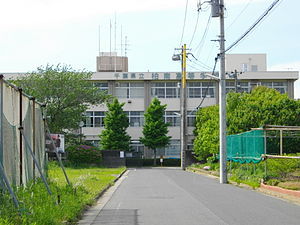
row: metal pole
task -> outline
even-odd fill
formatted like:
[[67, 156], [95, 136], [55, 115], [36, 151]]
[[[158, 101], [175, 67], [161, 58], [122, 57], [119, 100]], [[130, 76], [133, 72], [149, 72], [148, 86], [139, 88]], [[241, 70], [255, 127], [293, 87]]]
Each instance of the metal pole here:
[[52, 193], [48, 184], [40, 166], [33, 153], [32, 149], [31, 149], [29, 141], [28, 141], [23, 132], [23, 127], [19, 127], [20, 132], [23, 138], [24, 138], [24, 142], [27, 147], [25, 147], [25, 150], [28, 150], [32, 157], [35, 164], [36, 165], [39, 172], [44, 183], [49, 194], [50, 195], [52, 195]]
[[[19, 155], [19, 162], [20, 178], [20, 185], [24, 184], [23, 183], [23, 149], [22, 134], [20, 130], [19, 135]], [[23, 118], [22, 111], [22, 90], [21, 88], [17, 89], [19, 90], [19, 126], [22, 127], [22, 116]]]
[[283, 155], [283, 130], [280, 130], [280, 155]]
[[185, 162], [185, 161], [186, 141], [187, 143], [186, 136], [186, 94], [187, 96], [186, 91], [186, 45], [185, 43], [182, 47], [182, 71], [181, 90], [181, 135], [181, 167], [184, 171], [186, 167]]
[[220, 55], [219, 53], [220, 61], [220, 75], [219, 90], [220, 88], [219, 95], [219, 101], [220, 99], [219, 106], [220, 128], [220, 183], [227, 183], [227, 176], [226, 163], [227, 159], [226, 152], [226, 102], [225, 71], [225, 44], [224, 23], [224, 0], [220, 0], [220, 6], [219, 4], [220, 10]]
[[[265, 128], [264, 131], [264, 155], [266, 156], [266, 155], [267, 153], [267, 132]], [[265, 179], [267, 176], [267, 156], [266, 158], [265, 156]]]
[[4, 75], [0, 74], [0, 162], [3, 163], [3, 143], [4, 145], [3, 140], [3, 76]]
[[19, 202], [8, 180], [8, 179], [5, 174], [4, 169], [2, 165], [2, 163], [0, 163], [0, 172], [6, 186], [11, 196], [16, 207], [17, 208], [19, 208]]
[[65, 170], [63, 164], [61, 160], [61, 158], [56, 149], [55, 143], [54, 142], [50, 134], [50, 131], [47, 125], [46, 130], [46, 134], [47, 132], [50, 138], [51, 143], [57, 158], [59, 162], [61, 168], [64, 174], [66, 180], [69, 186], [70, 185], [71, 185], [70, 181], [69, 180]]
[[[36, 105], [35, 102], [35, 98], [33, 98], [31, 99], [33, 104], [32, 105], [32, 138], [33, 144], [32, 146], [33, 154], [36, 155], [36, 129], [35, 124], [36, 120], [35, 111], [36, 113], [35, 109]], [[33, 159], [33, 179], [35, 179], [35, 164]]]

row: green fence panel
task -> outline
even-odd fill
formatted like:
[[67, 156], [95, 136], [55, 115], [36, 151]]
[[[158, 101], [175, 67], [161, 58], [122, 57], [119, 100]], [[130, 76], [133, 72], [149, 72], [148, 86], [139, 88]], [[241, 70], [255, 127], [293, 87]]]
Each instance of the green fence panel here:
[[227, 136], [227, 160], [233, 161], [241, 163], [251, 163], [249, 162], [257, 163], [261, 161], [262, 161], [262, 156], [265, 152], [264, 130], [254, 130], [253, 131], [245, 132], [240, 134], [232, 135]]

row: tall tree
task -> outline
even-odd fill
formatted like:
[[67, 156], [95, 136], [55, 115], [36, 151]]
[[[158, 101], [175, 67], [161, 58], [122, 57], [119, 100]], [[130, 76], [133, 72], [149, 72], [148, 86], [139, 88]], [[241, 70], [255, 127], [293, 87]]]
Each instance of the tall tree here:
[[25, 76], [13, 81], [16, 85], [20, 87], [28, 94], [34, 96], [37, 100], [46, 104], [47, 120], [51, 132], [56, 133], [60, 133], [64, 131], [68, 131], [79, 128], [79, 122], [83, 120], [83, 116], [89, 105], [95, 105], [103, 103], [107, 98], [108, 95], [97, 88], [93, 86], [93, 84], [90, 80], [92, 73], [83, 70], [81, 71], [77, 71], [66, 65], [59, 65], [55, 66], [51, 65], [37, 68], [37, 71], [29, 73]]
[[[261, 86], [256, 88], [250, 93], [229, 93], [227, 96], [227, 134], [230, 135], [248, 131], [252, 128], [261, 127], [267, 124], [273, 125], [300, 126], [300, 102], [289, 98], [286, 94], [281, 94], [277, 91], [266, 87]], [[194, 146], [194, 151], [199, 160], [207, 160], [207, 158], [219, 152], [219, 109], [217, 105], [201, 108], [197, 113]], [[300, 140], [291, 138], [285, 141], [286, 153], [299, 152]], [[268, 141], [268, 144], [272, 145], [272, 141]]]
[[126, 130], [129, 126], [129, 122], [128, 118], [126, 114], [123, 110], [124, 103], [119, 103], [118, 99], [114, 99], [111, 103], [107, 103], [108, 110], [109, 111], [105, 113], [104, 124], [105, 128], [100, 135], [100, 145], [101, 149], [106, 150], [125, 150], [123, 151], [129, 150], [130, 146], [129, 147], [130, 141], [130, 137], [127, 133]]
[[140, 138], [140, 140], [144, 145], [148, 147], [154, 151], [154, 166], [156, 166], [156, 149], [164, 147], [168, 145], [170, 140], [171, 136], [167, 136], [168, 132], [168, 125], [164, 120], [164, 115], [166, 107], [166, 105], [161, 105], [161, 102], [156, 98], [155, 97], [152, 101], [145, 114], [145, 123], [143, 127], [143, 134], [144, 136]]

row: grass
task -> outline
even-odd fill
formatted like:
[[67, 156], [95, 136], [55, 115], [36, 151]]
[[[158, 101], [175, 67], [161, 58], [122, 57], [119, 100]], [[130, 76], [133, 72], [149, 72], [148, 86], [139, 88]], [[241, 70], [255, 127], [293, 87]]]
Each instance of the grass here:
[[[256, 164], [252, 163], [238, 164], [240, 163], [232, 162], [231, 165], [228, 161], [227, 165], [228, 175], [229, 181], [233, 181], [239, 184], [242, 183], [246, 184], [254, 188], [260, 187], [261, 180], [264, 180], [268, 185], [279, 186], [288, 189], [295, 190], [299, 190], [300, 182], [300, 159], [268, 159], [267, 162], [262, 161], [262, 162]], [[190, 167], [194, 167], [203, 169], [204, 166], [210, 166], [210, 170], [214, 171], [218, 171], [219, 167], [219, 163], [208, 163], [204, 164], [194, 164]], [[265, 172], [265, 166], [267, 166], [267, 175]]]
[[50, 188], [53, 193], [51, 196], [48, 194], [44, 185], [40, 180], [31, 183], [24, 187], [15, 188], [15, 191], [21, 206], [19, 210], [16, 210], [8, 194], [4, 194], [0, 195], [0, 225], [9, 225], [13, 224], [20, 225], [22, 224], [27, 225], [50, 225], [75, 224], [79, 217], [82, 211], [87, 205], [92, 205], [98, 195], [107, 185], [111, 184], [118, 175], [126, 169], [122, 168], [111, 169], [94, 167], [86, 168], [65, 168], [72, 185], [70, 186], [67, 185], [63, 174], [60, 168], [56, 164], [52, 163], [49, 166], [48, 177]]
[[300, 182], [298, 181], [299, 182], [295, 181], [288, 181], [284, 182], [279, 182], [277, 186], [283, 188], [291, 190], [298, 190], [299, 192], [300, 188]]

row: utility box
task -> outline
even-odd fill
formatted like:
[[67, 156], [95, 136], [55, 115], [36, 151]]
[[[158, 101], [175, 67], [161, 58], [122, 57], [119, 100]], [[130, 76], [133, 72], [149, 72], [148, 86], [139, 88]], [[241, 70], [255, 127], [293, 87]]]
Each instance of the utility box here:
[[220, 15], [220, 0], [211, 0], [211, 13], [212, 17], [219, 17]]

